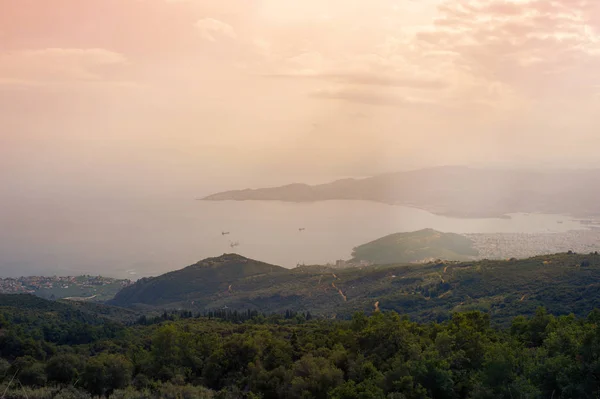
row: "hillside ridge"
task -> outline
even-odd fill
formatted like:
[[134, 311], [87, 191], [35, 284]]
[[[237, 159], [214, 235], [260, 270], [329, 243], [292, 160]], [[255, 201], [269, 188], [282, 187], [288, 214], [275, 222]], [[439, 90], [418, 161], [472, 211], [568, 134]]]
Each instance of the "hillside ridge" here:
[[[289, 271], [282, 267], [250, 259], [237, 254], [223, 254], [222, 256], [204, 259], [190, 266], [155, 277], [141, 279], [120, 291], [109, 303], [119, 306], [139, 303], [154, 306], [163, 305], [182, 300], [201, 303], [207, 302], [212, 296], [222, 292], [231, 290], [231, 284], [235, 281], [255, 276], [273, 273], [284, 273]], [[195, 295], [202, 292], [201, 296]]]
[[[289, 270], [248, 259], [245, 263], [237, 261], [222, 269], [184, 269], [146, 281], [141, 281], [122, 290], [110, 304], [138, 309], [187, 309], [198, 311], [216, 309], [257, 310], [262, 312], [305, 311], [324, 317], [348, 317], [356, 311], [372, 312], [376, 306], [382, 310], [394, 310], [420, 320], [443, 320], [456, 311], [479, 310], [489, 313], [502, 322], [520, 314], [533, 314], [538, 306], [544, 306], [552, 313], [584, 315], [600, 304], [600, 256], [596, 253], [584, 255], [565, 253], [524, 259], [468, 261], [439, 261], [420, 264], [397, 264], [347, 268], [339, 270], [321, 266], [307, 266]], [[213, 270], [225, 270], [225, 274], [213, 274]], [[239, 268], [239, 264], [250, 265], [249, 269]]]

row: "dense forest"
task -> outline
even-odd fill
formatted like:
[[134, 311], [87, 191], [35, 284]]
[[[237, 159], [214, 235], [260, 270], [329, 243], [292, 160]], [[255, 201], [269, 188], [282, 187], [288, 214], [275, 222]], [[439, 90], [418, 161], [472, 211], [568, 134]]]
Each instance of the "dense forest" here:
[[600, 311], [595, 310], [585, 317], [551, 315], [541, 308], [531, 317], [516, 316], [506, 328], [496, 326], [489, 314], [476, 311], [455, 313], [445, 322], [418, 323], [394, 311], [376, 311], [369, 315], [357, 313], [347, 320], [321, 319], [307, 313], [288, 312], [267, 315], [254, 311], [218, 310], [199, 315], [187, 310], [139, 317], [135, 322], [125, 310], [122, 321], [117, 308], [95, 317], [90, 311], [65, 303], [47, 301], [28, 295], [0, 297], [0, 390], [5, 398], [85, 398], [98, 397], [119, 398], [301, 398], [362, 399], [479, 398], [597, 398], [600, 393]]

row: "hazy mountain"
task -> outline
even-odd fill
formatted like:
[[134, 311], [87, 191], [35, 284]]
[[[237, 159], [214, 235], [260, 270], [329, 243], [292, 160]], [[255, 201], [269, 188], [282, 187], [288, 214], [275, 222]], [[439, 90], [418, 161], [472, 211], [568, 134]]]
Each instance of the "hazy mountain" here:
[[473, 246], [473, 242], [468, 238], [462, 235], [451, 233], [442, 233], [429, 228], [417, 232], [399, 233], [386, 236], [366, 244], [356, 247], [353, 252], [353, 262], [365, 261], [376, 264], [409, 263], [431, 259], [462, 260], [469, 260], [478, 255], [478, 251]]
[[600, 170], [531, 171], [523, 170], [488, 170], [463, 167], [437, 167], [382, 175], [361, 179], [345, 179], [326, 184], [312, 186], [301, 184], [293, 184], [280, 187], [228, 191], [207, 196], [204, 200], [274, 200], [299, 202], [331, 200], [366, 200], [417, 207], [438, 214], [466, 217], [502, 216], [512, 212], [567, 214], [581, 216], [600, 215], [600, 188], [596, 182], [600, 180]]
[[584, 315], [600, 304], [600, 286], [592, 282], [600, 280], [600, 256], [560, 254], [513, 261], [444, 262], [419, 265], [392, 265], [334, 270], [326, 267], [308, 266], [288, 270], [234, 255], [226, 255], [201, 262], [188, 268], [151, 279], [142, 280], [122, 291], [112, 303], [127, 307], [185, 308], [197, 311], [228, 308], [243, 311], [250, 309], [264, 312], [309, 311], [315, 315], [344, 317], [358, 311], [373, 311], [377, 302], [380, 309], [392, 309], [421, 320], [446, 318], [450, 312], [477, 309], [489, 312], [498, 320], [505, 321], [518, 314], [532, 314], [538, 306], [544, 306], [554, 313], [574, 313]]

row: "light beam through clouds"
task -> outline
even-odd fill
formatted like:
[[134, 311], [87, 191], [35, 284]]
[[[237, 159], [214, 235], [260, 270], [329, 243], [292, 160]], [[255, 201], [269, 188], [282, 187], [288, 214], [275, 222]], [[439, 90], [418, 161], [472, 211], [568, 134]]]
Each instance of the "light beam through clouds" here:
[[[278, 182], [335, 175], [360, 175], [439, 164], [599, 166], [593, 150], [600, 144], [598, 120], [600, 83], [600, 3], [594, 0], [328, 0], [85, 0], [0, 0], [0, 169], [12, 171], [1, 176], [14, 182], [60, 181], [70, 187], [89, 184], [92, 175], [96, 183], [117, 190], [139, 185], [180, 187], [229, 181], [228, 186], [271, 183], [257, 178], [269, 170], [269, 179]], [[83, 174], [65, 174], [66, 169], [77, 166]]]

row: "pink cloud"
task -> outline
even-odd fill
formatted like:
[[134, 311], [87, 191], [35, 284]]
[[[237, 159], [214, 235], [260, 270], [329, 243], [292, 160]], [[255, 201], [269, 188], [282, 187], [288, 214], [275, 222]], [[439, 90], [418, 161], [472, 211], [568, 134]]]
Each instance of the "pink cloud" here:
[[564, 88], [565, 84], [572, 84], [582, 89], [581, 76], [591, 77], [593, 68], [600, 68], [600, 27], [597, 23], [599, 7], [597, 1], [575, 0], [548, 1], [544, 0], [516, 1], [493, 0], [455, 0], [444, 2], [439, 8], [439, 15], [430, 29], [418, 32], [416, 36], [420, 51], [449, 51], [458, 54], [453, 66], [469, 74], [493, 81], [500, 81], [523, 90], [530, 95]]
[[213, 42], [217, 41], [219, 37], [225, 37], [229, 39], [236, 39], [237, 35], [233, 27], [221, 21], [211, 18], [203, 18], [196, 23], [196, 27], [204, 39]]
[[408, 106], [431, 105], [431, 102], [424, 99], [414, 98], [403, 96], [392, 91], [387, 91], [365, 88], [359, 88], [347, 86], [337, 87], [317, 90], [310, 93], [311, 97], [322, 99], [330, 99], [363, 104], [381, 106]]

